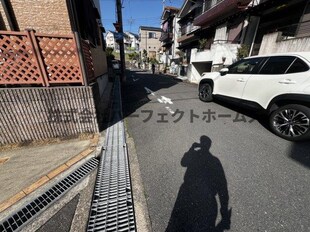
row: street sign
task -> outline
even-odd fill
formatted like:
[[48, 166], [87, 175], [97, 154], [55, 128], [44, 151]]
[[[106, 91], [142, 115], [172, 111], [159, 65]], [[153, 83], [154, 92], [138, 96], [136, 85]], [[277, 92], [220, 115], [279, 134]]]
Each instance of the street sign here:
[[123, 33], [115, 33], [114, 38], [115, 36], [115, 39], [117, 42], [122, 41], [123, 37], [124, 37]]

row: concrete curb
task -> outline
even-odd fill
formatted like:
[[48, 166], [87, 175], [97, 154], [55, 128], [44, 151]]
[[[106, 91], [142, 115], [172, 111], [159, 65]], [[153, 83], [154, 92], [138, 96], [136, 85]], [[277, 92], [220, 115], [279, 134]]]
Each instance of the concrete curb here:
[[0, 215], [4, 211], [12, 206], [35, 191], [39, 188], [46, 184], [50, 181], [64, 172], [83, 159], [84, 159], [94, 152], [96, 151], [95, 157], [96, 155], [96, 157], [100, 154], [99, 149], [101, 152], [101, 147], [97, 148], [97, 146], [99, 142], [99, 136], [97, 133], [91, 140], [91, 142], [90, 147], [81, 152], [77, 155], [72, 158], [65, 163], [59, 166], [47, 174], [43, 176], [36, 181], [34, 183], [23, 189], [18, 193], [4, 201], [0, 203]]

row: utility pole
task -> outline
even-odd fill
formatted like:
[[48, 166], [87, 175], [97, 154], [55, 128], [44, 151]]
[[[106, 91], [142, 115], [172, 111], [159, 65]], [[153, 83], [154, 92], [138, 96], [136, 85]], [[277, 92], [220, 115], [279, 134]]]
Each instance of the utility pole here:
[[116, 0], [117, 14], [117, 19], [119, 26], [118, 34], [119, 32], [121, 35], [121, 40], [119, 41], [120, 51], [121, 69], [121, 81], [124, 82], [126, 81], [125, 72], [125, 61], [124, 44], [123, 29], [122, 12], [122, 5], [121, 0]]

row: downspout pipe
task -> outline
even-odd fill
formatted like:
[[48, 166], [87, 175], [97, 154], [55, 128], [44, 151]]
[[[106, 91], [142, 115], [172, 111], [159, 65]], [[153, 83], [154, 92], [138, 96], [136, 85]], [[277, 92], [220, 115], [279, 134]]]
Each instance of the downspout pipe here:
[[10, 30], [15, 31], [17, 31], [17, 28], [13, 21], [13, 16], [10, 10], [9, 9], [9, 2], [8, 4], [7, 0], [1, 0], [1, 3], [3, 7], [8, 23], [10, 28]]
[[251, 56], [254, 48], [255, 42], [255, 41], [257, 34], [260, 22], [260, 16], [258, 19], [257, 25], [256, 25], [254, 34], [250, 49], [249, 54], [249, 56]]

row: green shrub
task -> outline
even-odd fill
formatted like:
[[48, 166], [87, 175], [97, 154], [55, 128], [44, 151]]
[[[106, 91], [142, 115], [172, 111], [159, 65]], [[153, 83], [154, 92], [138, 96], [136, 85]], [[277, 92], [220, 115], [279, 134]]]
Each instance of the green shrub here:
[[238, 49], [238, 51], [237, 55], [238, 59], [241, 59], [249, 56], [249, 49], [250, 49], [249, 45], [242, 44]]

